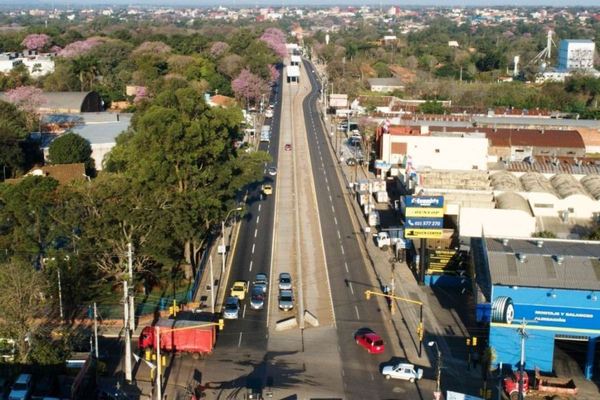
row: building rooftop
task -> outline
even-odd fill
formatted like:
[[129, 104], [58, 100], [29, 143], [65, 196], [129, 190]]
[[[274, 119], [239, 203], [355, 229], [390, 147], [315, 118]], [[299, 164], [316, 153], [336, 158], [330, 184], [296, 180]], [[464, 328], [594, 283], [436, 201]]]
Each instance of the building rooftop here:
[[389, 77], [391, 78], [372, 78], [368, 79], [369, 85], [374, 86], [402, 86], [402, 83], [400, 79], [393, 77]]
[[[539, 239], [525, 240], [509, 239], [505, 245], [502, 239], [486, 239], [485, 243], [487, 247], [491, 282], [500, 285], [539, 287], [586, 290], [600, 290], [600, 242], [578, 241], [569, 241], [553, 239]], [[541, 246], [537, 245], [537, 240], [541, 241]]]

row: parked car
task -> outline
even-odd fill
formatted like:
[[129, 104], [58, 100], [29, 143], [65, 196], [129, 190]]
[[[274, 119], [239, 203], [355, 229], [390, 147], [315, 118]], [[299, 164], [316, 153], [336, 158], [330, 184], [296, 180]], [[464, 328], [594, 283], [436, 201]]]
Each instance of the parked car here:
[[284, 311], [288, 311], [292, 310], [294, 306], [293, 299], [293, 293], [291, 289], [283, 289], [285, 290], [280, 290], [279, 297], [279, 309], [283, 310]]
[[265, 112], [265, 117], [268, 118], [273, 118], [273, 110], [269, 108]]
[[252, 309], [257, 310], [263, 309], [264, 307], [264, 297], [265, 295], [263, 289], [265, 286], [261, 284], [260, 284], [253, 286], [251, 293], [250, 301], [250, 305]]
[[292, 149], [292, 145], [288, 143], [286, 145], [285, 143], [284, 150], [287, 151], [291, 151]]
[[288, 272], [283, 272], [279, 274], [279, 281], [278, 288], [281, 290], [288, 289], [292, 289], [292, 281], [291, 276]]
[[381, 337], [371, 330], [366, 331], [355, 334], [355, 339], [356, 343], [366, 349], [369, 353], [374, 354], [379, 354], [384, 352], [385, 348], [383, 340]]
[[264, 292], [266, 292], [266, 289], [268, 285], [268, 277], [266, 273], [264, 273], [260, 272], [262, 273], [257, 273], [254, 280], [254, 285], [263, 285]]
[[226, 319], [237, 319], [239, 318], [239, 314], [240, 304], [239, 299], [236, 297], [228, 297], [226, 301], [223, 314], [223, 318]]
[[240, 300], [244, 300], [246, 292], [248, 291], [248, 286], [247, 282], [242, 280], [239, 280], [234, 282], [230, 292], [231, 296], [239, 298]]
[[277, 168], [275, 167], [269, 167], [267, 170], [268, 175], [272, 176], [276, 176], [277, 174]]
[[8, 400], [27, 400], [30, 398], [32, 389], [32, 374], [20, 374], [17, 379], [13, 385], [9, 394]]
[[415, 369], [415, 365], [408, 363], [396, 363], [398, 364], [384, 366], [382, 370], [382, 375], [387, 379], [396, 379], [407, 380], [411, 382], [422, 378], [423, 373], [423, 369]]

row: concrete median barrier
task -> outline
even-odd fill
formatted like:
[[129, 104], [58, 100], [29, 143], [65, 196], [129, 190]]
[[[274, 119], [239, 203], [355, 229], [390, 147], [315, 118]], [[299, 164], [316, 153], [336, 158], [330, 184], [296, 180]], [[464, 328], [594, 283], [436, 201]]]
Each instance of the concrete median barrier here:
[[305, 310], [304, 315], [304, 320], [309, 324], [314, 327], [318, 327], [319, 325], [319, 323], [318, 318], [309, 311], [307, 310]]
[[283, 319], [276, 322], [276, 331], [281, 331], [296, 328], [298, 325], [296, 317], [288, 317], [290, 318]]

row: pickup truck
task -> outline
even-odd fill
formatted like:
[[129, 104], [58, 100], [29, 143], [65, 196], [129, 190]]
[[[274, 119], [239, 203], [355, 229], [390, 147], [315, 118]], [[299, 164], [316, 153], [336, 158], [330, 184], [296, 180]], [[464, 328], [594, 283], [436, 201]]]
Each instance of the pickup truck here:
[[385, 366], [382, 370], [382, 375], [387, 379], [396, 379], [407, 380], [411, 382], [411, 383], [422, 378], [423, 372], [422, 368], [416, 369], [414, 365], [409, 363], [397, 363], [399, 364]]
[[403, 233], [403, 227], [392, 227], [384, 231], [380, 231], [375, 237], [377, 247], [385, 251], [391, 246], [394, 246], [398, 244], [404, 244]]

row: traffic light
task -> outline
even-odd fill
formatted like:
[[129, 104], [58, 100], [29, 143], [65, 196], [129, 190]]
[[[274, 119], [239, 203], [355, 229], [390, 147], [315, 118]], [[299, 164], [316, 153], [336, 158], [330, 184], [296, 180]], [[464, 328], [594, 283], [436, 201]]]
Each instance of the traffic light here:
[[419, 324], [417, 328], [417, 332], [419, 339], [419, 341], [423, 341], [424, 334], [424, 330], [422, 322], [419, 322]]
[[466, 338], [466, 346], [470, 346], [471, 344], [471, 340], [470, 338]]
[[223, 330], [224, 328], [224, 319], [220, 319], [219, 318], [218, 323], [219, 330]]
[[473, 337], [472, 340], [472, 346], [475, 347], [477, 346], [477, 337]]
[[370, 300], [371, 296], [371, 292], [368, 290], [365, 291], [366, 300]]

